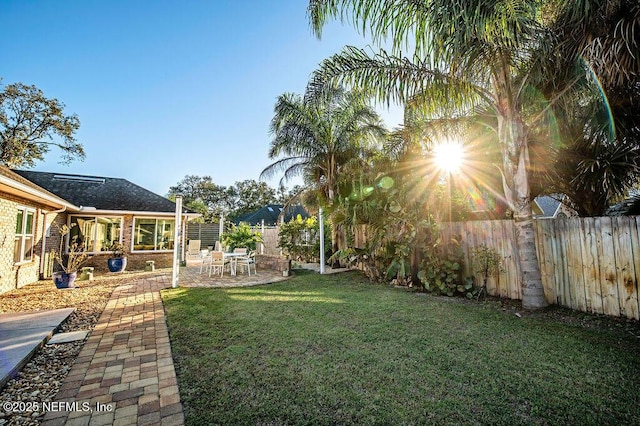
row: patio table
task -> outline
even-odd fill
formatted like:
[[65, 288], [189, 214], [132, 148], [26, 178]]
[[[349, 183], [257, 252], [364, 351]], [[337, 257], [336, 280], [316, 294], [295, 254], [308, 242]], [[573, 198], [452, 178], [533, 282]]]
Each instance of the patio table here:
[[225, 258], [229, 258], [230, 260], [230, 273], [232, 276], [236, 276], [236, 265], [235, 258], [243, 256], [246, 256], [246, 253], [232, 252], [223, 252], [223, 257]]

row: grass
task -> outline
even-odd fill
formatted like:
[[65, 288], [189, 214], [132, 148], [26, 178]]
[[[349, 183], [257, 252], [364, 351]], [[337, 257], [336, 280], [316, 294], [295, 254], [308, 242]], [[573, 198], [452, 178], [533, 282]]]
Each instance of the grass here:
[[517, 316], [510, 310], [496, 309], [495, 303], [476, 304], [418, 295], [385, 286], [368, 283], [357, 273], [322, 275], [302, 272], [289, 281], [258, 287], [230, 289], [168, 289], [163, 295], [182, 400], [188, 425], [294, 424], [299, 425], [374, 424], [640, 424], [640, 341], [630, 334], [602, 327], [586, 328], [578, 324], [568, 324], [543, 316]]

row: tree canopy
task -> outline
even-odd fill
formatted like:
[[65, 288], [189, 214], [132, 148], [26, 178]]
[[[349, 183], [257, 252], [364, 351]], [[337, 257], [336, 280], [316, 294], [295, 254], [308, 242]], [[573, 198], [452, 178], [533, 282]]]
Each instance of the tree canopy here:
[[216, 222], [221, 214], [232, 218], [258, 209], [268, 204], [273, 204], [277, 203], [276, 191], [265, 183], [252, 180], [240, 181], [229, 187], [215, 184], [210, 176], [187, 175], [174, 186], [169, 188], [168, 197], [174, 199], [176, 195], [182, 195], [185, 206], [202, 214], [205, 222]]
[[28, 86], [21, 83], [6, 85], [0, 93], [0, 161], [9, 167], [13, 168], [34, 166], [36, 161], [42, 160], [51, 147], [58, 147], [62, 152], [62, 163], [68, 163], [75, 159], [84, 159], [85, 155], [83, 146], [76, 140], [74, 136], [80, 125], [77, 115], [64, 115], [64, 104], [54, 98], [46, 98], [41, 90], [34, 86]]

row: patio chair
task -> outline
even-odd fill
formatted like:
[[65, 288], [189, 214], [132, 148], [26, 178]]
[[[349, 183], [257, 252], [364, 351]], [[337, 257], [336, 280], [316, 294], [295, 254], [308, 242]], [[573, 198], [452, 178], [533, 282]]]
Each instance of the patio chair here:
[[188, 259], [196, 259], [200, 257], [201, 244], [201, 240], [189, 240], [186, 255]]
[[225, 266], [230, 265], [229, 259], [224, 257], [224, 253], [221, 251], [212, 251], [211, 254], [211, 259], [210, 264], [209, 275], [210, 277], [212, 272], [219, 273], [223, 278]]
[[251, 275], [251, 268], [253, 265], [254, 274], [258, 275], [257, 274], [256, 266], [255, 261], [255, 251], [248, 251], [245, 249], [246, 256], [241, 256], [236, 258], [235, 262], [236, 272], [239, 267], [246, 268], [248, 275]]
[[200, 250], [201, 266], [200, 270], [200, 274], [202, 273], [203, 269], [207, 270], [210, 268], [211, 260], [211, 252], [208, 251], [210, 250]]

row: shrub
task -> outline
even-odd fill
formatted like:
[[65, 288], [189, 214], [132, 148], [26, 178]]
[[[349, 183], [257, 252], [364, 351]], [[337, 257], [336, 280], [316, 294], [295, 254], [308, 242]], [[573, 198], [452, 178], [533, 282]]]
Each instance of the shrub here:
[[226, 231], [223, 236], [223, 244], [227, 249], [232, 251], [236, 248], [246, 248], [255, 251], [258, 243], [263, 242], [262, 236], [260, 232], [254, 231], [246, 223], [242, 223], [237, 226], [233, 224], [230, 231]]
[[488, 247], [484, 244], [472, 249], [471, 253], [473, 260], [473, 272], [482, 278], [482, 284], [478, 289], [478, 299], [484, 292], [486, 295], [486, 290], [488, 278], [493, 276], [499, 279], [499, 274], [504, 271], [501, 255], [493, 248]]
[[[278, 245], [290, 259], [303, 262], [315, 262], [319, 261], [320, 245], [319, 224], [318, 219], [314, 216], [304, 219], [299, 215], [287, 223], [284, 223], [280, 226], [278, 238]], [[325, 255], [331, 254], [331, 230], [326, 222], [324, 235], [325, 239]]]
[[462, 255], [458, 241], [452, 238], [447, 244], [441, 244], [441, 240], [437, 239], [432, 245], [427, 245], [423, 251], [423, 259], [420, 264], [420, 269], [418, 273], [418, 277], [422, 283], [426, 291], [449, 296], [460, 295], [464, 295], [468, 298], [472, 298], [475, 293], [473, 283], [468, 280], [462, 281], [461, 277], [462, 267]]

